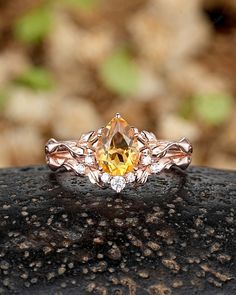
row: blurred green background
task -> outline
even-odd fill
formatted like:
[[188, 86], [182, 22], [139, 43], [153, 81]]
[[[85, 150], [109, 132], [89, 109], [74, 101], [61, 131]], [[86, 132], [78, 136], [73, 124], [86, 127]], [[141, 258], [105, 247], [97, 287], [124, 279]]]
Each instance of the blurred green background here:
[[116, 112], [120, 112], [132, 125], [152, 131], [160, 138], [171, 139], [178, 139], [184, 136], [188, 137], [194, 145], [194, 164], [233, 169], [236, 167], [236, 1], [228, 0], [111, 0], [59, 0], [55, 1], [25, 0], [0, 0], [0, 167], [26, 165], [44, 162], [43, 147], [48, 138], [53, 137], [61, 140], [78, 138], [82, 132], [93, 130], [107, 123]]

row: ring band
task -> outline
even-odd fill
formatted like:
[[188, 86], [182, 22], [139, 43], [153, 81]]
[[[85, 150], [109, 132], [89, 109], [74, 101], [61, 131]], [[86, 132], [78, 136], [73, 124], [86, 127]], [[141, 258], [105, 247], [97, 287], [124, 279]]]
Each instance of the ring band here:
[[63, 167], [79, 176], [88, 176], [91, 183], [96, 184], [101, 187], [111, 186], [116, 192], [120, 192], [128, 184], [144, 184], [147, 180], [149, 175], [159, 173], [165, 169], [169, 169], [173, 166], [177, 166], [183, 169], [187, 168], [191, 162], [192, 146], [188, 140], [184, 138], [179, 141], [170, 141], [158, 140], [154, 134], [150, 132], [144, 131], [139, 132], [137, 128], [132, 127], [117, 113], [107, 126], [91, 132], [82, 135], [79, 140], [65, 141], [57, 141], [53, 138], [48, 141], [45, 147], [46, 160], [48, 165], [53, 171]]

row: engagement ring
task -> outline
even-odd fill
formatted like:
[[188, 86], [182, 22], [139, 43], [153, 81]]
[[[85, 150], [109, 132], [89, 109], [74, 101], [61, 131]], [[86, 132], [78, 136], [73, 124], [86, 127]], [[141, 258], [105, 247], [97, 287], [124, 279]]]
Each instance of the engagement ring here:
[[72, 171], [79, 176], [87, 176], [92, 184], [96, 184], [101, 187], [105, 187], [110, 185], [117, 193], [124, 189], [127, 184], [144, 184], [147, 180], [149, 175], [153, 174], [157, 174], [166, 169], [177, 166], [183, 169], [187, 168], [191, 161], [192, 147], [189, 141], [185, 137], [179, 141], [166, 141], [157, 139], [153, 133], [145, 131], [139, 132], [137, 128], [132, 127], [122, 118], [120, 114], [116, 114], [116, 116], [109, 122], [107, 126], [91, 132], [82, 135], [79, 140], [63, 141], [57, 141], [54, 139], [50, 139], [45, 146], [46, 160], [48, 165], [53, 171], [63, 167], [67, 170]]

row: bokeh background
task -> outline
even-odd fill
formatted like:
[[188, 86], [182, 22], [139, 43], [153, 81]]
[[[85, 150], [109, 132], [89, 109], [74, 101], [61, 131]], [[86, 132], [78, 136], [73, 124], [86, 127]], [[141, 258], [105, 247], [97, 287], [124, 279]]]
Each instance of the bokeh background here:
[[43, 146], [49, 137], [60, 139], [77, 139], [82, 132], [95, 129], [107, 123], [116, 112], [120, 112], [132, 125], [155, 132], [159, 138], [178, 139], [186, 135], [194, 144], [194, 164], [233, 169], [236, 167], [236, 0], [59, 0], [51, 1], [29, 0], [0, 0], [0, 167], [34, 164], [44, 162]]

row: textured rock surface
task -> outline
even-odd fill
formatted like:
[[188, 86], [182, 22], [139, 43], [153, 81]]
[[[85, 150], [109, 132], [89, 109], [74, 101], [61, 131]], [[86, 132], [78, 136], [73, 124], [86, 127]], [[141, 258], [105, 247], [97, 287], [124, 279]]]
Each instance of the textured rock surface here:
[[236, 284], [235, 280], [236, 270], [235, 258], [236, 248], [236, 223], [235, 219], [236, 201], [236, 172], [222, 171], [205, 168], [191, 167], [185, 174], [178, 172], [170, 172], [151, 178], [145, 186], [135, 189], [125, 189], [122, 194], [117, 194], [110, 189], [102, 190], [88, 183], [86, 179], [76, 177], [66, 173], [54, 174], [42, 165], [38, 167], [0, 170], [0, 294], [101, 294], [128, 295], [211, 294], [236, 294]]

